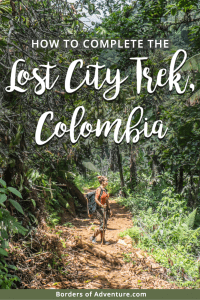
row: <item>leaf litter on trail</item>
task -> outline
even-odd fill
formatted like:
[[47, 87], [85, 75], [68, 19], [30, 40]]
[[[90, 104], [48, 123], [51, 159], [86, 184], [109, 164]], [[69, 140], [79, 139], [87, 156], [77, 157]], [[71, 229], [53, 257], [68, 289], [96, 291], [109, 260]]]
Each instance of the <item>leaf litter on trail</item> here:
[[[11, 250], [8, 260], [17, 266], [18, 270], [13, 272], [21, 278], [21, 283], [18, 287], [31, 289], [104, 289], [108, 288], [115, 289], [174, 289], [178, 287], [174, 284], [168, 282], [167, 270], [158, 264], [142, 250], [131, 247], [132, 241], [129, 237], [125, 236], [119, 244], [118, 233], [132, 223], [131, 216], [125, 209], [120, 207], [114, 201], [110, 204], [114, 206], [115, 216], [110, 219], [108, 223], [108, 229], [105, 236], [111, 241], [111, 245], [106, 245], [102, 246], [99, 240], [95, 246], [90, 242], [89, 237], [93, 231], [88, 229], [92, 222], [84, 216], [83, 219], [78, 218], [70, 219], [70, 223], [75, 227], [71, 228], [64, 226], [56, 226], [54, 229], [50, 228], [44, 223], [39, 227], [36, 233], [32, 234], [31, 240], [26, 241], [22, 245], [18, 243], [13, 243], [10, 248]], [[117, 214], [118, 209], [120, 213], [120, 225]], [[93, 225], [99, 225], [94, 219]]]

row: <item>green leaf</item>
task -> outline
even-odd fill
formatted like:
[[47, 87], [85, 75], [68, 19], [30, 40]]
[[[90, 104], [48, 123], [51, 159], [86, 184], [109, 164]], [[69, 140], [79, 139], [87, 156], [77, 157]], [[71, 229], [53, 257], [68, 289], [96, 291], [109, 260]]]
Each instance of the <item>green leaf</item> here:
[[21, 206], [17, 201], [10, 199], [9, 198], [10, 203], [21, 213], [24, 215], [24, 214], [23, 210]]
[[171, 14], [174, 16], [175, 15], [177, 11], [176, 8], [172, 8], [171, 10]]
[[98, 170], [94, 164], [93, 164], [89, 161], [84, 161], [83, 164], [86, 168], [93, 171], [98, 172]]
[[100, 11], [96, 9], [94, 13], [100, 15], [101, 15], [101, 12]]
[[118, 67], [117, 64], [114, 64], [110, 66], [110, 69], [116, 69]]
[[[1, 229], [1, 236], [3, 239], [8, 239], [8, 235], [7, 233], [6, 230], [3, 230]], [[1, 242], [1, 243], [3, 243]], [[1, 245], [3, 245], [1, 244]], [[4, 248], [5, 248], [5, 247]]]
[[16, 266], [12, 265], [8, 265], [7, 267], [14, 270], [18, 270], [18, 268]]
[[12, 187], [8, 187], [8, 190], [17, 196], [21, 198], [22, 198], [22, 197], [21, 193], [14, 188]]
[[67, 153], [68, 153], [68, 149], [65, 143], [63, 143], [63, 146], [66, 152]]
[[185, 72], [188, 71], [196, 71], [200, 72], [200, 54], [197, 54], [188, 59], [180, 70], [181, 71]]
[[4, 249], [0, 248], [0, 255], [7, 256], [8, 256], [7, 250], [6, 252]]
[[3, 22], [9, 22], [9, 18], [8, 18], [4, 16], [1, 17]]
[[31, 199], [32, 203], [35, 209], [36, 206], [36, 203], [34, 199]]
[[3, 195], [0, 195], [0, 204], [1, 204], [6, 201], [7, 197], [4, 193]]
[[188, 218], [187, 218], [185, 223], [187, 224], [190, 229], [192, 229], [194, 225], [195, 221], [196, 213], [197, 213], [197, 209], [194, 210], [194, 211], [189, 214]]
[[194, 105], [197, 101], [197, 104], [200, 96], [200, 90], [199, 90], [193, 94], [189, 99], [191, 105]]
[[6, 41], [1, 39], [0, 42], [0, 46], [6, 46], [7, 45]]
[[5, 189], [6, 185], [6, 182], [4, 180], [0, 179], [0, 183]]
[[82, 30], [84, 26], [84, 23], [80, 22], [79, 25], [80, 30]]

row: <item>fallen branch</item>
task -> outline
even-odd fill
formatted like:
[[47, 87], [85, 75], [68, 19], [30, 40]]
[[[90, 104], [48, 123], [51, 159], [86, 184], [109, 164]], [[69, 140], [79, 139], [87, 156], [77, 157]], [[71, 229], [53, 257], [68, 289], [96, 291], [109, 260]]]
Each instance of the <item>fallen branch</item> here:
[[106, 252], [102, 250], [100, 250], [94, 247], [93, 244], [88, 243], [84, 241], [84, 243], [81, 239], [77, 239], [75, 245], [72, 247], [78, 247], [85, 250], [98, 257], [106, 260], [111, 263], [115, 265], [121, 265], [125, 263], [121, 260], [117, 258], [112, 256]]

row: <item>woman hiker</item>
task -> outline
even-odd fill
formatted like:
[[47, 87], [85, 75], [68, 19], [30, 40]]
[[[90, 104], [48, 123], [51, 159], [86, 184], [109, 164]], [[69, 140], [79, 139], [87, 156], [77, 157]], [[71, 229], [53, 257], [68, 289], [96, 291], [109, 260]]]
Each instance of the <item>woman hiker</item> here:
[[[100, 233], [101, 235], [101, 242], [103, 238], [103, 244], [107, 244], [108, 245], [110, 243], [105, 241], [105, 232], [107, 225], [107, 221], [109, 216], [112, 216], [112, 213], [110, 207], [109, 200], [108, 202], [109, 195], [106, 189], [104, 188], [108, 185], [108, 181], [107, 177], [103, 176], [98, 176], [99, 184], [100, 182], [100, 186], [101, 187], [97, 188], [95, 196], [95, 201], [97, 205], [96, 214], [97, 219], [100, 221], [100, 225], [98, 229], [94, 232], [94, 234], [91, 238], [92, 243], [96, 243], [96, 238]], [[103, 222], [104, 224], [104, 240], [103, 237]], [[104, 214], [105, 216], [105, 221], [104, 218]], [[105, 210], [105, 214], [104, 212]]]

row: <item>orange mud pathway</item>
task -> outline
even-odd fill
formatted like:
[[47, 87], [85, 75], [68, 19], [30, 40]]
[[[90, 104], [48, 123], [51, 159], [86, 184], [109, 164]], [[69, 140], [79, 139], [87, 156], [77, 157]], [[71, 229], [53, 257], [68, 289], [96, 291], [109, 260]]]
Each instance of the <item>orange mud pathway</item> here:
[[96, 245], [91, 243], [90, 238], [97, 227], [99, 223], [97, 219], [89, 219], [85, 209], [81, 210], [78, 217], [74, 218], [65, 208], [61, 215], [61, 224], [52, 229], [44, 222], [38, 226], [37, 230], [32, 236], [30, 241], [28, 239], [21, 244], [17, 242], [10, 245], [10, 254], [7, 263], [14, 264], [18, 267], [16, 274], [22, 280], [18, 288], [39, 289], [135, 289], [177, 289], [178, 287], [172, 282], [170, 283], [173, 279], [167, 276], [167, 270], [154, 261], [145, 251], [138, 249], [129, 236], [121, 238], [119, 233], [133, 226], [131, 213], [125, 208], [116, 203], [115, 199], [110, 199], [110, 203], [113, 216], [108, 220], [108, 224], [105, 236], [110, 245], [102, 245], [98, 236]]
[[[126, 208], [119, 205], [114, 199], [110, 199], [110, 204], [113, 215], [108, 221], [107, 229], [105, 235], [106, 241], [110, 241], [110, 245], [101, 245], [100, 234], [97, 238], [97, 243], [92, 245], [90, 238], [93, 234], [95, 228], [98, 228], [99, 221], [95, 219], [89, 219], [86, 215], [81, 214], [79, 218], [71, 218], [70, 220], [74, 227], [70, 229], [70, 233], [74, 236], [77, 245], [72, 247], [76, 252], [73, 259], [79, 264], [78, 277], [73, 284], [74, 288], [83, 289], [104, 289], [108, 288], [117, 289], [176, 289], [178, 288], [173, 282], [171, 284], [167, 275], [167, 270], [155, 262], [153, 258], [149, 256], [146, 252], [136, 248], [133, 248], [131, 238], [127, 236], [123, 238], [119, 237], [119, 233], [133, 226], [132, 217], [131, 213]], [[62, 226], [58, 226], [60, 230]], [[62, 288], [58, 286], [57, 288]]]

